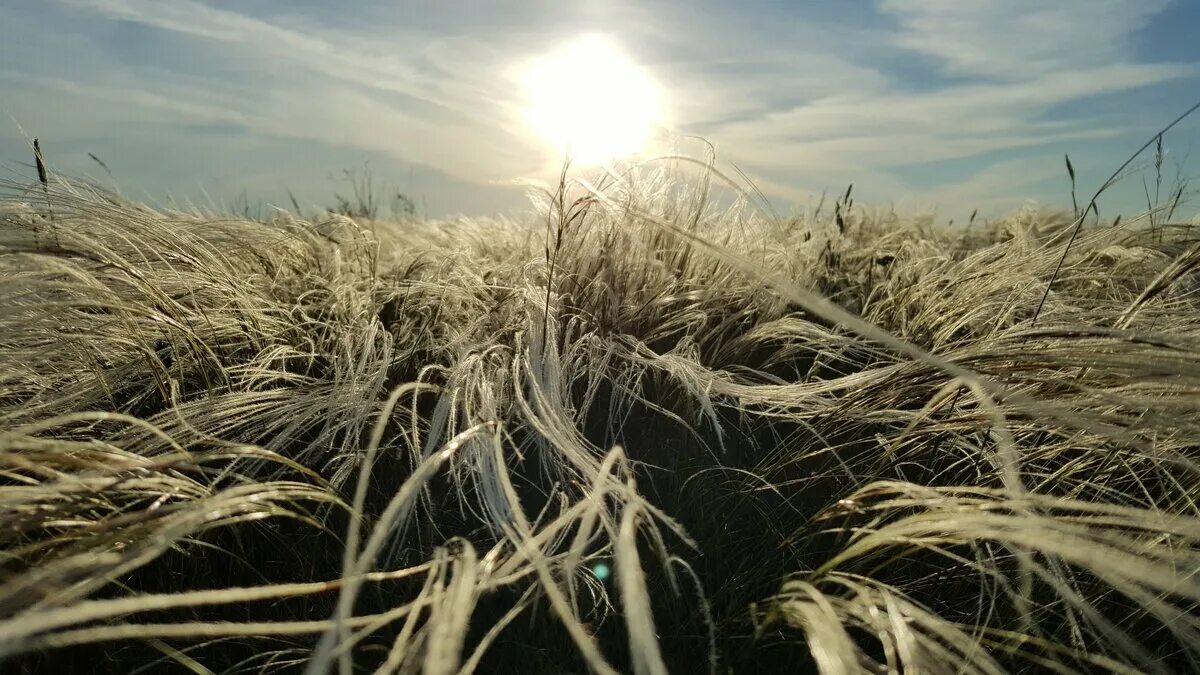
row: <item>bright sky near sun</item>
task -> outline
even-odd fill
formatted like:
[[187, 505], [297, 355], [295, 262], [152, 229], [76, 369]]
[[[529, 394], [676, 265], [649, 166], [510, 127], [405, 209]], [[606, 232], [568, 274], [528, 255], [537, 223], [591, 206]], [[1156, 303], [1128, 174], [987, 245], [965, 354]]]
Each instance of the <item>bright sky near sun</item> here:
[[[496, 213], [525, 205], [520, 179], [545, 175], [568, 150], [584, 164], [666, 152], [701, 153], [693, 135], [714, 143], [720, 160], [744, 170], [781, 209], [813, 203], [822, 190], [839, 191], [853, 181], [858, 202], [893, 203], [899, 211], [935, 208], [946, 217], [1006, 211], [1030, 200], [1058, 206], [1070, 200], [1063, 155], [1070, 153], [1084, 191], [1093, 188], [1156, 129], [1200, 98], [1200, 0], [897, 0], [595, 1], [573, 4], [540, 0], [483, 2], [380, 0], [340, 3], [297, 0], [0, 0], [0, 169], [7, 177], [30, 176], [28, 137], [39, 136], [53, 168], [109, 183], [135, 198], [286, 203], [289, 189], [306, 205], [330, 205], [342, 171], [368, 162], [376, 179], [410, 195], [431, 215]], [[1199, 119], [1166, 137], [1168, 181], [1177, 167], [1196, 176]], [[1110, 212], [1144, 205], [1142, 182], [1136, 177], [1101, 205]], [[104, 159], [111, 177], [88, 154]]]
[[592, 34], [573, 39], [518, 68], [519, 76], [524, 86], [526, 117], [533, 131], [549, 144], [549, 150], [583, 164], [612, 163], [629, 157], [646, 155], [656, 130], [663, 129], [660, 86], [618, 46], [604, 36]]

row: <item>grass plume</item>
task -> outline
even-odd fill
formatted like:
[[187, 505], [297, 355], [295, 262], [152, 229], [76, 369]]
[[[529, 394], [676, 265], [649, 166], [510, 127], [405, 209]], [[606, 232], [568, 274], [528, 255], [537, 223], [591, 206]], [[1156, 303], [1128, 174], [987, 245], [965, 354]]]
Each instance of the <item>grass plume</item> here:
[[538, 199], [544, 220], [360, 221], [345, 214], [235, 218], [155, 210], [56, 176], [32, 202], [24, 185], [4, 184], [0, 218], [0, 663], [19, 668], [148, 668], [170, 664], [204, 672], [763, 672], [1168, 672], [1200, 667], [1200, 406], [1200, 243], [1191, 228], [1138, 216], [1084, 232], [1077, 226], [1094, 204], [1067, 216], [1030, 211], [956, 230], [855, 205], [848, 187], [827, 217], [781, 218], [745, 199], [718, 208], [708, 173], [698, 184], [646, 168], [593, 183], [568, 178]]

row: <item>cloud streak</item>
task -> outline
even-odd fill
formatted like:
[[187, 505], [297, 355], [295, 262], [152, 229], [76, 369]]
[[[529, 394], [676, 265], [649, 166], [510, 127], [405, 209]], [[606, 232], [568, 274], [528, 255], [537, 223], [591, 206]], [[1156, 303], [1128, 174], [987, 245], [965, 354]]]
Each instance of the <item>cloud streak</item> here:
[[[884, 194], [916, 189], [904, 177], [906, 166], [977, 157], [979, 177], [993, 188], [989, 201], [998, 205], [1021, 203], [1023, 184], [999, 185], [991, 178], [1009, 174], [1013, 161], [990, 159], [991, 155], [1022, 150], [1036, 153], [1052, 146], [1087, 145], [1150, 130], [1130, 127], [1124, 118], [1108, 119], [1086, 112], [1086, 103], [1112, 96], [1133, 97], [1136, 92], [1200, 77], [1200, 63], [1140, 63], [1131, 50], [1132, 35], [1167, 4], [1161, 1], [1069, 0], [1047, 8], [1042, 2], [1021, 0], [883, 0], [879, 10], [898, 19], [898, 28], [876, 34], [874, 43], [887, 46], [873, 58], [878, 70], [855, 69], [850, 62], [820, 69], [829, 73], [827, 82], [814, 88], [818, 96], [789, 107], [743, 101], [742, 106], [753, 113], [705, 128], [729, 158], [752, 170], [783, 176], [789, 171], [812, 182], [826, 177], [824, 186], [867, 181], [883, 186]], [[885, 74], [889, 52], [891, 58], [915, 57], [929, 60], [932, 73], [919, 88]], [[956, 200], [950, 187], [973, 188], [969, 180], [947, 176], [940, 185], [924, 188], [961, 208], [978, 193], [965, 188]], [[1085, 108], [1068, 117], [1054, 112], [1073, 105]]]
[[943, 69], [957, 74], [978, 75], [1018, 81], [1102, 64], [1119, 63], [1129, 58], [1130, 37], [1169, 4], [1166, 0], [1060, 0], [1050, 3], [1039, 0], [882, 0], [880, 10], [898, 18], [901, 29], [890, 41], [896, 46], [935, 58]]

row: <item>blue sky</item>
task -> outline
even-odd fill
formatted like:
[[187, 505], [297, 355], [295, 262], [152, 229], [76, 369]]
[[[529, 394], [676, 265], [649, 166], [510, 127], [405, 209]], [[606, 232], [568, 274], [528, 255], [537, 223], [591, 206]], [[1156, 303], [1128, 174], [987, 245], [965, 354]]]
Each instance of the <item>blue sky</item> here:
[[[0, 173], [28, 177], [28, 138], [39, 136], [54, 169], [110, 182], [88, 152], [105, 160], [123, 194], [142, 199], [229, 203], [244, 192], [250, 200], [285, 205], [289, 188], [307, 205], [329, 204], [342, 169], [368, 164], [380, 183], [414, 196], [430, 215], [489, 214], [525, 205], [520, 179], [538, 178], [554, 160], [523, 124], [512, 67], [580, 34], [609, 35], [661, 85], [672, 134], [702, 136], [715, 144], [720, 161], [741, 167], [782, 210], [855, 182], [858, 200], [960, 216], [975, 208], [995, 215], [1033, 200], [1053, 207], [1070, 199], [1062, 154], [1070, 153], [1084, 190], [1094, 189], [1144, 139], [1200, 97], [1200, 3], [1195, 0], [768, 0], [737, 2], [553, 2], [546, 0], [471, 2], [260, 0], [0, 0]], [[1200, 119], [1167, 136], [1167, 170], [1196, 175]], [[1107, 213], [1144, 207], [1141, 178], [1133, 178], [1100, 204]]]

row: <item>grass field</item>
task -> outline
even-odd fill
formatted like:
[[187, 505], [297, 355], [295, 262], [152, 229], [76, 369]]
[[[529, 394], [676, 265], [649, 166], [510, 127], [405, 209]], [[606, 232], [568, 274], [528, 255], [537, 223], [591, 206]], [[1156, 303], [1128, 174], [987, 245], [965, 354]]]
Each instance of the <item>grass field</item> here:
[[150, 672], [639, 672], [1168, 672], [1200, 668], [1200, 229], [1147, 216], [1101, 221], [1032, 212], [949, 227], [837, 201], [805, 217], [776, 217], [750, 200], [717, 208], [705, 180], [648, 174], [593, 186], [567, 182], [544, 195], [543, 219], [374, 222], [327, 215], [307, 221], [281, 212], [264, 221], [162, 212], [64, 181], [4, 187], [0, 225], [0, 670]]

